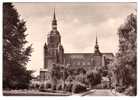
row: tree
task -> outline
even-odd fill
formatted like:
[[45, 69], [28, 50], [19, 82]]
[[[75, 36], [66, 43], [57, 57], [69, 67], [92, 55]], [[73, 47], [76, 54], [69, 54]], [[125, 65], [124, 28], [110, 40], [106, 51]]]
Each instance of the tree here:
[[86, 75], [84, 74], [80, 74], [76, 76], [75, 75], [75, 80], [79, 82], [81, 82], [81, 83], [86, 85], [87, 84], [86, 79]]
[[7, 88], [12, 89], [27, 88], [29, 84], [31, 77], [31, 72], [29, 71], [27, 71], [26, 67], [25, 67], [30, 59], [29, 58], [31, 55], [32, 50], [31, 45], [26, 47], [25, 48], [27, 42], [26, 39], [27, 34], [25, 34], [26, 29], [25, 25], [25, 21], [21, 19], [17, 11], [13, 5], [12, 3], [3, 3], [3, 88], [5, 89]]
[[56, 87], [58, 80], [60, 80], [62, 76], [62, 73], [60, 71], [60, 66], [59, 66], [55, 64], [54, 63], [51, 69], [51, 74], [52, 88], [55, 89], [56, 89]]
[[98, 84], [101, 83], [101, 75], [98, 71], [95, 70], [87, 72], [86, 78], [88, 83], [89, 83], [90, 88], [94, 87], [93, 86]]
[[137, 28], [137, 24], [136, 15], [132, 14], [130, 14], [127, 18], [125, 23], [118, 29], [118, 33], [117, 33], [119, 37], [119, 50], [116, 55], [116, 57], [113, 63], [114, 68], [113, 69], [115, 70], [113, 70], [117, 85], [117, 86], [124, 87], [124, 86], [127, 87], [131, 86], [134, 87], [134, 95], [136, 95], [136, 71], [137, 67], [136, 64], [137, 56], [136, 58], [137, 52], [136, 54], [137, 44], [136, 40]]

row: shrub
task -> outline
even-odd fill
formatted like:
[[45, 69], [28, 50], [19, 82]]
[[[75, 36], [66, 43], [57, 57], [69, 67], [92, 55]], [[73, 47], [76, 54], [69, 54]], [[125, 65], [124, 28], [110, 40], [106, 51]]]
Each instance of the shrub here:
[[33, 85], [32, 83], [29, 87], [29, 89], [34, 89], [35, 87], [34, 83]]
[[79, 93], [83, 92], [87, 90], [85, 85], [81, 84], [82, 83], [77, 83], [77, 82], [73, 84], [72, 91], [74, 93]]
[[44, 84], [41, 84], [39, 88], [42, 89], [44, 89]]
[[76, 76], [76, 81], [80, 82], [81, 83], [86, 85], [87, 84], [86, 79], [86, 75], [81, 74]]
[[101, 83], [101, 76], [99, 72], [95, 70], [93, 71], [89, 71], [86, 76], [87, 81], [91, 89], [94, 85], [100, 84], [98, 83]]
[[62, 89], [62, 84], [58, 84], [56, 87], [56, 90], [62, 90], [63, 88]]
[[46, 89], [51, 88], [51, 83], [46, 83], [46, 88], [48, 88]]
[[73, 92], [72, 91], [73, 84], [71, 83], [67, 83], [69, 84], [66, 84], [65, 90], [69, 92]]
[[135, 92], [136, 88], [137, 87], [130, 86], [125, 90], [124, 94], [131, 96], [136, 96], [136, 90]]
[[51, 89], [52, 87], [52, 90], [56, 90], [56, 85], [52, 85]]
[[71, 82], [75, 79], [70, 75], [69, 75], [66, 80], [66, 81]]
[[124, 92], [125, 88], [126, 87], [118, 86], [116, 87], [116, 91], [120, 93]]
[[39, 84], [35, 84], [35, 89], [39, 89]]
[[103, 89], [103, 88], [102, 84], [98, 84], [92, 87], [95, 89]]
[[44, 84], [41, 84], [39, 88], [40, 91], [45, 92], [45, 89]]

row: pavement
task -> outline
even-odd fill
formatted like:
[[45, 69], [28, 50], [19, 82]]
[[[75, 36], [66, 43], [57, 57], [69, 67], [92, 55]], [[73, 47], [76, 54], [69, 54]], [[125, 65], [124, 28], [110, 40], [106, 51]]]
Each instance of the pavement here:
[[123, 94], [119, 93], [114, 90], [106, 89], [92, 89], [94, 90], [90, 90], [86, 92], [78, 94], [72, 94], [72, 96], [126, 96]]
[[88, 93], [90, 94], [83, 95], [86, 96], [114, 96], [114, 94], [111, 94], [113, 93], [109, 90], [111, 89], [97, 89], [93, 92]]
[[7, 91], [3, 91], [3, 95], [6, 96], [126, 96], [124, 94], [116, 92], [113, 88], [113, 90], [107, 89], [91, 89], [93, 90], [89, 90], [85, 92], [77, 94], [73, 93], [59, 92], [55, 93], [47, 92], [42, 92], [35, 90], [24, 90], [26, 91], [21, 90], [17, 90]]
[[72, 96], [85, 96], [96, 91], [94, 88], [93, 90], [86, 91], [86, 92], [76, 94], [74, 93], [73, 92]]

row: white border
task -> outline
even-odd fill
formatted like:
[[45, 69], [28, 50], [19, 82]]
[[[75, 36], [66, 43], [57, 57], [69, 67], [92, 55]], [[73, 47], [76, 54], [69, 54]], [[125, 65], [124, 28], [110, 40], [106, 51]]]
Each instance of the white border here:
[[[75, 99], [79, 100], [78, 99], [82, 100], [87, 99], [98, 100], [96, 99], [103, 100], [101, 99], [116, 100], [120, 99], [123, 100], [121, 99], [132, 100], [130, 99], [138, 100], [138, 99], [140, 100], [139, 96], [140, 94], [140, 67], [139, 69], [140, 62], [139, 58], [138, 58], [139, 56], [140, 58], [140, 52], [139, 54], [140, 49], [139, 45], [140, 39], [139, 35], [140, 31], [140, 14], [139, 16], [140, 12], [140, 9], [139, 0], [60, 0], [62, 1], [58, 0], [1, 0], [0, 3], [0, 23], [1, 21], [0, 26], [1, 26], [0, 29], [1, 36], [0, 39], [1, 43], [0, 41], [0, 66], [1, 64], [0, 69], [0, 99], [3, 100], [3, 99], [8, 100], [20, 100], [18, 99], [24, 100], [24, 99], [28, 100], [32, 99], [36, 100], [41, 99], [47, 100], [45, 99], [51, 99], [55, 100], [58, 99], [60, 100], [65, 99], [72, 100], [70, 99]], [[96, 96], [80, 97], [75, 96], [65, 97], [56, 97], [52, 96], [54, 97], [42, 96], [44, 97], [38, 96], [21, 96], [17, 97], [13, 96], [5, 97], [7, 96], [2, 96], [2, 83], [1, 85], [2, 81], [2, 3], [5, 2], [137, 2], [137, 20], [138, 24], [137, 29], [138, 27], [137, 40], [137, 56], [138, 60], [137, 58], [137, 95], [136, 97], [122, 96], [124, 97], [117, 96], [113, 97], [115, 96]]]
[[2, 0], [2, 2], [136, 2], [140, 0], [138, 0]]

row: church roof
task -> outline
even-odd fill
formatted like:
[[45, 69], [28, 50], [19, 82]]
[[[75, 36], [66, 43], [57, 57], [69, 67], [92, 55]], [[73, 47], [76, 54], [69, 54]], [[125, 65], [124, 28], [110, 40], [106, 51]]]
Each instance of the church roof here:
[[[95, 55], [95, 53], [64, 53], [64, 56], [86, 56], [91, 57]], [[101, 53], [102, 55], [109, 56], [114, 56], [113, 53]]]
[[[81, 55], [82, 54], [87, 55], [91, 55], [96, 53], [63, 53], [67, 55], [73, 55], [71, 54], [77, 55]], [[113, 53], [101, 53], [104, 55], [113, 55]]]
[[90, 55], [93, 55], [95, 53], [64, 53], [64, 55], [88, 55], [86, 56]]
[[104, 55], [109, 55], [114, 56], [114, 54], [112, 53], [101, 53]]

